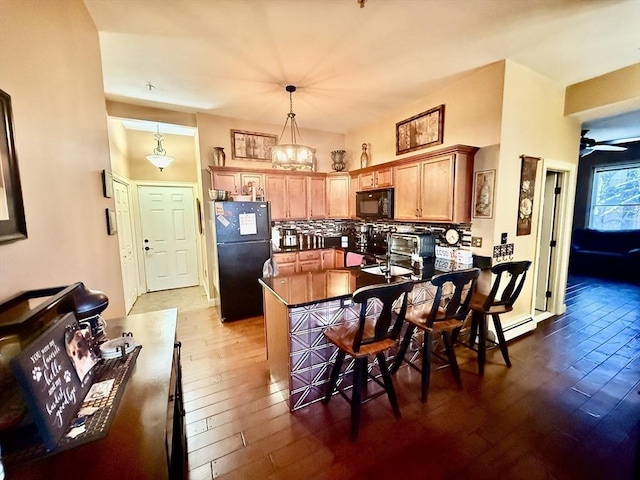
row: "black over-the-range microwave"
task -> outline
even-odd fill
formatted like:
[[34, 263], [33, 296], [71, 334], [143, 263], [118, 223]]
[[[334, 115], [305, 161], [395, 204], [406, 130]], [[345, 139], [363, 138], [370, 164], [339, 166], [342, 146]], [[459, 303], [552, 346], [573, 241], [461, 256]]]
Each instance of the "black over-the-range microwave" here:
[[382, 189], [356, 192], [356, 217], [366, 219], [393, 219], [394, 215], [394, 188]]

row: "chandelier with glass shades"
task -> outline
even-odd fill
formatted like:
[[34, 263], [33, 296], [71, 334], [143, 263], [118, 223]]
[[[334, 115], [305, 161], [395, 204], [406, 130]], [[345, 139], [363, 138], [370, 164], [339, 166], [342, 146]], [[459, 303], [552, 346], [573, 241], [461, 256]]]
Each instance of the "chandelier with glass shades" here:
[[[292, 103], [292, 93], [296, 91], [296, 87], [288, 84], [285, 88], [289, 94], [290, 100], [290, 111], [287, 116], [278, 144], [271, 148], [272, 163], [273, 167], [278, 168], [294, 170], [308, 170], [313, 171], [314, 163], [314, 149], [304, 145], [297, 144], [297, 139], [300, 135], [293, 110]], [[287, 144], [280, 143], [288, 124], [290, 124], [291, 143]]]
[[152, 154], [146, 156], [147, 160], [150, 162], [161, 171], [174, 161], [173, 157], [167, 155], [165, 150], [162, 145], [163, 139], [163, 135], [160, 134], [159, 130], [159, 126], [157, 126], [157, 132], [154, 136], [156, 142], [156, 146], [154, 149]]

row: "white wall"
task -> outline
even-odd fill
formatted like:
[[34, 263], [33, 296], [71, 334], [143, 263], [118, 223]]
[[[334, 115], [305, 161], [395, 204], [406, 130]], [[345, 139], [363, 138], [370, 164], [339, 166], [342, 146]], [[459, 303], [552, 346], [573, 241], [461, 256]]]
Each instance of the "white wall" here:
[[49, 0], [45, 2], [26, 2], [22, 0], [2, 0], [0, 20], [0, 87], [12, 97], [15, 131], [15, 144], [20, 172], [28, 234], [28, 239], [0, 245], [0, 299], [24, 290], [65, 285], [82, 280], [90, 288], [101, 290], [109, 297], [110, 303], [105, 315], [109, 317], [124, 315], [124, 306], [117, 237], [107, 235], [105, 209], [114, 207], [113, 200], [102, 196], [101, 171], [110, 168], [106, 116], [98, 34], [82, 0]]

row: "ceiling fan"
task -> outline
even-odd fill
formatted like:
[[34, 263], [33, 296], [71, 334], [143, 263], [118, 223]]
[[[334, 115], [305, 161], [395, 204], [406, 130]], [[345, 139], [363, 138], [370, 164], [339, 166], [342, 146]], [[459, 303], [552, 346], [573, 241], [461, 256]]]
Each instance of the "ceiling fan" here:
[[616, 152], [623, 151], [627, 150], [627, 147], [616, 145], [611, 142], [598, 142], [591, 138], [585, 137], [589, 130], [581, 130], [580, 147], [580, 158], [590, 154], [594, 151], [609, 151]]

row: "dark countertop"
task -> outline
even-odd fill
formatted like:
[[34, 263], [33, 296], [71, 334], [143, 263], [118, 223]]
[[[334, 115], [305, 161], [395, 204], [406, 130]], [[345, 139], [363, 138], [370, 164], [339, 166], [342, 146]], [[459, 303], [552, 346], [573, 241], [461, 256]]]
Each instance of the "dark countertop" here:
[[[271, 291], [284, 303], [289, 307], [294, 307], [351, 297], [354, 291], [358, 288], [387, 282], [384, 276], [363, 272], [360, 266], [299, 273], [259, 279], [260, 284]], [[417, 283], [428, 281], [436, 274], [445, 273], [450, 265], [444, 265], [437, 259], [431, 259], [426, 261], [421, 272], [408, 276], [392, 276], [389, 282], [394, 282], [406, 279], [410, 279]]]

